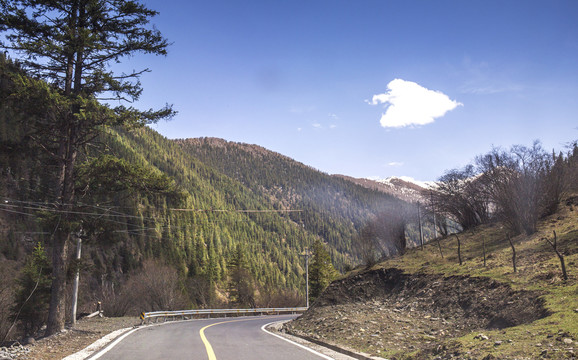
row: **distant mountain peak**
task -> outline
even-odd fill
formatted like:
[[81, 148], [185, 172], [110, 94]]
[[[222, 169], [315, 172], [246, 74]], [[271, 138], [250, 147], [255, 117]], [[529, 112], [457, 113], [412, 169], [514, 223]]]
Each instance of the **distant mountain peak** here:
[[335, 175], [341, 177], [365, 187], [383, 192], [394, 196], [406, 201], [412, 202], [423, 201], [425, 195], [432, 186], [435, 186], [435, 182], [427, 182], [416, 180], [410, 177], [405, 176], [399, 177], [389, 177], [384, 179], [376, 178], [354, 178], [342, 175]]
[[373, 180], [382, 183], [389, 184], [387, 183], [398, 185], [407, 185], [411, 184], [423, 189], [428, 189], [435, 185], [435, 182], [431, 181], [420, 181], [408, 176], [403, 176], [397, 177], [394, 176], [383, 179], [375, 178], [369, 178], [369, 180]]

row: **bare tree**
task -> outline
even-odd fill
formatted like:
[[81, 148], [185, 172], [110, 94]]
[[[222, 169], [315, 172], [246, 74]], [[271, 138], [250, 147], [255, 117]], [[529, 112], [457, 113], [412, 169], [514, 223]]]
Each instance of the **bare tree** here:
[[487, 154], [475, 158], [480, 174], [480, 180], [483, 184], [483, 190], [492, 202], [495, 216], [506, 224], [517, 233], [533, 234], [536, 230], [536, 225], [539, 218], [550, 213], [555, 210], [561, 196], [563, 188], [563, 182], [552, 182], [550, 178], [555, 177], [554, 169], [558, 169], [561, 165], [555, 166], [556, 162], [542, 149], [540, 143], [536, 141], [532, 147], [514, 145], [508, 152], [495, 147]]
[[557, 236], [555, 231], [553, 231], [553, 234], [554, 238], [553, 242], [548, 239], [549, 238], [544, 238], [552, 247], [559, 259], [560, 260], [563, 277], [564, 280], [568, 280], [568, 277], [566, 269], [564, 257], [563, 256], [559, 251], [557, 247]]
[[466, 230], [478, 225], [488, 222], [489, 218], [488, 198], [485, 192], [479, 190], [482, 185], [479, 181], [473, 165], [469, 165], [461, 169], [456, 169], [450, 170], [443, 175], [431, 190], [430, 195], [430, 208], [435, 208], [438, 212], [460, 224], [462, 229]]
[[516, 261], [516, 250], [512, 240], [509, 234], [507, 234], [507, 237], [512, 249], [512, 254], [513, 272], [515, 273], [517, 272]]
[[375, 262], [379, 259], [382, 259], [397, 255], [401, 255], [405, 253], [407, 246], [406, 231], [407, 225], [414, 221], [417, 214], [412, 205], [404, 202], [400, 202], [388, 206], [384, 208], [371, 219], [366, 224], [361, 231], [358, 240], [359, 247], [365, 262], [367, 266]]
[[461, 266], [463, 264], [462, 260], [461, 251], [461, 243], [460, 239], [457, 234], [454, 234], [457, 240], [457, 249], [459, 265]]

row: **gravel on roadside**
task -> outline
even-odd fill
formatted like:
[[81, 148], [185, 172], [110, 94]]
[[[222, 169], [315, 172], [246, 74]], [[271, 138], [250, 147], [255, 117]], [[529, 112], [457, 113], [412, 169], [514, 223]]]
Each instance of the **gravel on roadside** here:
[[133, 327], [140, 325], [140, 319], [136, 317], [104, 318], [97, 318], [85, 319], [79, 320], [75, 326], [57, 334], [48, 337], [37, 339], [33, 344], [24, 346], [19, 345], [3, 350], [10, 356], [9, 359], [20, 360], [60, 360], [85, 348], [94, 342], [112, 332], [120, 329]]

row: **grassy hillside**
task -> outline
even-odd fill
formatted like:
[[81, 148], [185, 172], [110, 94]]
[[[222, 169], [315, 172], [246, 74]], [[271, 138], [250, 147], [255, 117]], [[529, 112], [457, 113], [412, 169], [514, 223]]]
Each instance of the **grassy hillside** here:
[[[575, 208], [577, 197], [570, 197], [558, 213], [540, 222], [538, 232], [530, 236], [522, 235], [512, 238], [516, 252], [517, 272], [513, 272], [512, 256], [513, 252], [504, 229], [497, 225], [484, 226], [473, 231], [460, 235], [462, 250], [463, 265], [458, 265], [457, 242], [455, 236], [442, 240], [441, 245], [445, 256], [442, 260], [436, 244], [430, 244], [422, 251], [415, 249], [402, 258], [391, 260], [380, 265], [384, 267], [397, 267], [409, 273], [440, 273], [446, 275], [465, 275], [479, 277], [488, 277], [510, 285], [513, 289], [534, 290], [542, 293], [546, 308], [551, 312], [550, 316], [532, 323], [498, 331], [489, 331], [485, 334], [494, 341], [514, 339], [512, 344], [501, 347], [493, 347], [494, 342], [483, 344], [482, 349], [500, 358], [506, 356], [525, 356], [534, 357], [545, 349], [553, 357], [563, 358], [567, 355], [555, 354], [567, 345], [555, 338], [567, 337], [573, 339], [575, 347], [578, 337], [578, 208]], [[563, 281], [560, 261], [545, 238], [552, 240], [554, 230], [557, 234], [557, 247], [564, 257], [569, 279]], [[480, 341], [474, 337], [479, 333], [472, 333], [458, 339], [459, 344], [467, 351], [480, 351]], [[483, 244], [485, 240], [487, 255], [486, 267], [483, 263]]]
[[[426, 245], [422, 251], [418, 248], [409, 250], [404, 256], [381, 263], [370, 269], [357, 269], [342, 280], [331, 285], [303, 322], [294, 324], [293, 332], [304, 334], [318, 334], [325, 340], [391, 359], [424, 359], [428, 358], [495, 359], [575, 358], [578, 333], [578, 210], [576, 197], [570, 197], [562, 204], [559, 212], [541, 221], [537, 233], [530, 236], [517, 236], [512, 238], [516, 252], [517, 272], [513, 271], [511, 246], [505, 229], [499, 224], [488, 225], [460, 234], [462, 265], [459, 265], [456, 235]], [[557, 232], [557, 247], [564, 257], [569, 279], [563, 280], [559, 259], [545, 239], [553, 240], [553, 231]], [[344, 285], [351, 295], [348, 306], [331, 301]], [[383, 277], [391, 277], [391, 270], [386, 269], [398, 269], [405, 274], [403, 278], [395, 277], [391, 286]], [[521, 315], [530, 308], [530, 303], [546, 310], [531, 310], [539, 319]], [[512, 322], [492, 323], [492, 318], [501, 313]], [[366, 292], [356, 292], [356, 283], [362, 283]], [[486, 249], [486, 266], [483, 260], [484, 242]], [[338, 323], [332, 321], [331, 314], [337, 314]], [[446, 287], [443, 292], [435, 291], [440, 286]], [[390, 286], [389, 290], [378, 290], [384, 286]], [[494, 295], [503, 286], [508, 287]]]

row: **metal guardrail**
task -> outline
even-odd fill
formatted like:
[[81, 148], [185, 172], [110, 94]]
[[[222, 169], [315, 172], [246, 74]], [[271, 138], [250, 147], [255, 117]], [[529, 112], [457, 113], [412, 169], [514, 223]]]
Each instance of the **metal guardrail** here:
[[296, 307], [292, 308], [264, 308], [242, 309], [206, 309], [190, 310], [168, 311], [144, 312], [139, 315], [143, 323], [151, 319], [157, 320], [163, 317], [165, 322], [169, 318], [180, 317], [183, 319], [191, 318], [194, 316], [201, 316], [205, 315], [209, 318], [213, 315], [222, 315], [225, 317], [229, 315], [266, 314], [297, 313], [306, 311], [307, 307]]

